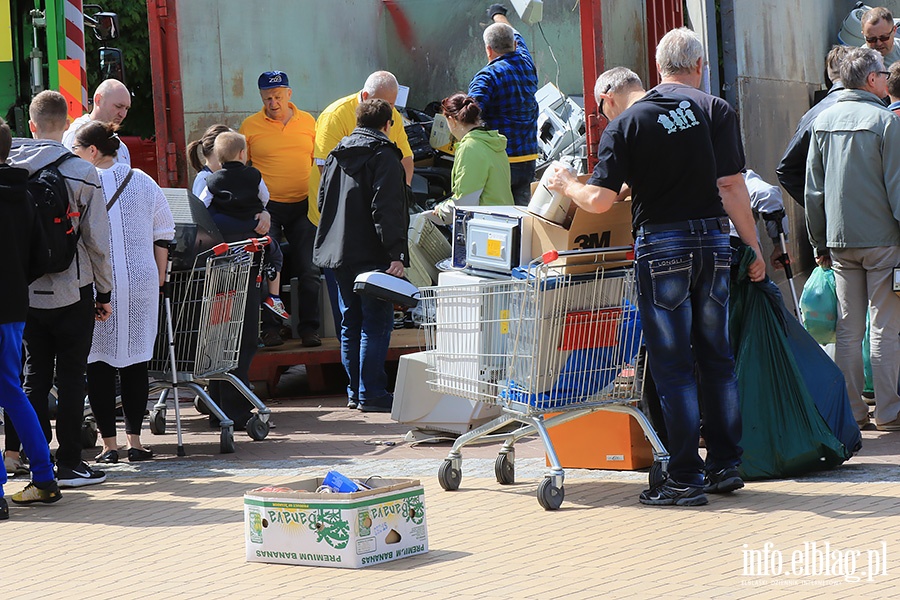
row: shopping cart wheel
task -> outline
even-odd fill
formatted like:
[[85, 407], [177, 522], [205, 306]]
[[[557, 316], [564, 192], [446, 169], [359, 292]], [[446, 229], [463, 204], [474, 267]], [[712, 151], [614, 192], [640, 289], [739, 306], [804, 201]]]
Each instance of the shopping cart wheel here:
[[154, 409], [150, 412], [149, 421], [149, 427], [151, 432], [155, 435], [162, 435], [166, 433], [166, 410]]
[[194, 401], [194, 406], [197, 411], [201, 414], [206, 415], [210, 415], [211, 411], [203, 400], [199, 396], [195, 396]]
[[439, 482], [442, 488], [447, 491], [453, 491], [458, 489], [460, 485], [462, 477], [461, 469], [454, 468], [451, 460], [446, 459], [439, 468], [438, 477]]
[[253, 414], [246, 424], [246, 430], [250, 438], [256, 441], [264, 440], [267, 436], [269, 431], [269, 425], [268, 421], [263, 421], [258, 414]]
[[564, 486], [558, 487], [554, 486], [550, 477], [546, 477], [540, 484], [537, 490], [537, 497], [540, 504], [545, 510], [557, 510], [561, 505], [564, 498]]
[[650, 467], [649, 476], [649, 487], [652, 489], [666, 481], [668, 477], [667, 470], [667, 462], [659, 461], [654, 461]]
[[233, 432], [233, 427], [222, 427], [220, 435], [220, 453], [224, 454], [235, 453], [235, 446]]
[[98, 431], [96, 423], [93, 417], [87, 417], [83, 422], [80, 435], [81, 439], [82, 448], [93, 448], [97, 446]]
[[505, 453], [500, 453], [495, 462], [495, 474], [497, 482], [503, 485], [507, 485], [515, 483], [515, 470], [514, 463], [509, 459], [509, 455]]

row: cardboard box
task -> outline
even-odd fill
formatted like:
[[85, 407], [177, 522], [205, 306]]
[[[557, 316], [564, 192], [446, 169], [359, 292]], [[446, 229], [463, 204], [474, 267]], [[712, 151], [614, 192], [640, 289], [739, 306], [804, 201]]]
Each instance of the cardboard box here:
[[607, 469], [614, 470], [635, 470], [650, 467], [653, 461], [652, 448], [636, 420], [629, 414], [599, 410], [549, 429], [549, 436], [563, 468]]
[[[632, 234], [631, 201], [615, 202], [610, 210], [604, 213], [590, 213], [580, 208], [575, 209], [571, 223], [567, 226], [558, 225], [537, 215], [533, 215], [532, 226], [532, 256], [536, 258], [551, 250], [595, 249], [620, 246], [633, 246], [634, 240]], [[567, 266], [563, 271], [572, 273], [588, 271], [592, 268], [578, 268], [574, 266], [585, 259], [559, 259], [553, 266]], [[612, 266], [622, 266], [632, 262], [623, 254], [606, 255], [604, 259]], [[589, 175], [578, 176], [579, 181], [585, 182]]]
[[323, 482], [323, 478], [310, 478], [291, 484], [289, 488], [260, 488], [246, 492], [244, 498], [246, 561], [255, 562], [357, 568], [428, 552], [428, 542], [423, 488], [418, 480], [402, 479], [386, 479], [373, 482], [376, 488], [352, 493], [319, 493], [315, 491]]

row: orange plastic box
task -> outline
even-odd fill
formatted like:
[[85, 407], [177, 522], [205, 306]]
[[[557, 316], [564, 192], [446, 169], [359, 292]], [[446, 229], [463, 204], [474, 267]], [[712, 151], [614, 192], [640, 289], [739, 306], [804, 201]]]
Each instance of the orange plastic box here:
[[563, 468], [607, 469], [616, 470], [635, 470], [649, 467], [653, 461], [652, 449], [641, 428], [631, 415], [600, 410], [549, 429], [549, 435], [561, 464]]

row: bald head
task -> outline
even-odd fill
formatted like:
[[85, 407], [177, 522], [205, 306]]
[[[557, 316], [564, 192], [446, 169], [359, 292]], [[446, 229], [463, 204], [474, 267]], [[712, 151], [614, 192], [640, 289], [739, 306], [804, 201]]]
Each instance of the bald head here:
[[105, 122], [109, 122], [120, 125], [126, 116], [131, 106], [131, 95], [126, 86], [116, 79], [106, 79], [98, 86], [93, 97], [94, 105], [90, 119]]
[[369, 75], [363, 87], [362, 94], [362, 100], [373, 99], [381, 99], [386, 101], [393, 106], [397, 98], [399, 87], [398, 81], [394, 75], [387, 71], [377, 71]]

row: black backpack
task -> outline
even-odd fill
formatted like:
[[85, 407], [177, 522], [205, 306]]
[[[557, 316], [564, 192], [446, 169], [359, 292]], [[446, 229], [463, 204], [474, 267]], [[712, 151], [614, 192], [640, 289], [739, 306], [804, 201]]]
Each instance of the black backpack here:
[[72, 222], [72, 217], [80, 217], [80, 212], [71, 212], [65, 179], [59, 171], [59, 166], [68, 159], [75, 157], [72, 153], [67, 152], [57, 160], [35, 172], [29, 179], [27, 183], [28, 192], [36, 208], [38, 221], [41, 225], [47, 250], [47, 255], [43, 273], [56, 273], [66, 271], [74, 260], [79, 234]]

